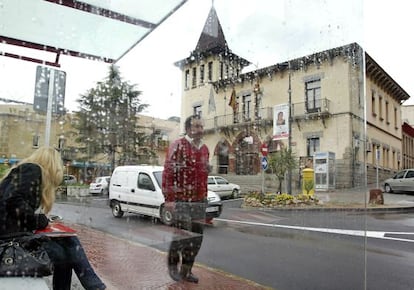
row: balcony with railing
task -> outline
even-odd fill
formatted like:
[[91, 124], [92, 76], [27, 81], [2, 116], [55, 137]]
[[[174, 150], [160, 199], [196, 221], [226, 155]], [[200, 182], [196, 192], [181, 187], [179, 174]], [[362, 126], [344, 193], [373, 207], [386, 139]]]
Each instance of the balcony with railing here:
[[234, 113], [223, 115], [215, 116], [214, 118], [206, 119], [205, 121], [204, 128], [206, 131], [213, 130], [226, 127], [235, 127], [239, 126], [255, 124], [259, 125], [264, 124], [272, 124], [273, 120], [273, 108], [269, 107], [261, 108], [256, 112], [253, 112], [250, 114], [243, 112]]
[[297, 103], [292, 104], [292, 110], [291, 112], [293, 121], [294, 120], [311, 119], [318, 118], [316, 119], [329, 117], [331, 115], [330, 108], [330, 101], [325, 98], [321, 99], [318, 99], [310, 101], [303, 102]]
[[[273, 125], [273, 107], [265, 107], [258, 110], [256, 115], [254, 111], [249, 114], [242, 112], [234, 114], [233, 113], [224, 115], [216, 116], [214, 118], [206, 119], [204, 127], [206, 131], [219, 129], [220, 128], [229, 128], [247, 125]], [[323, 99], [317, 99], [312, 101], [293, 103], [291, 112], [293, 121], [319, 119], [323, 120], [331, 116], [330, 105], [330, 100], [325, 98]]]

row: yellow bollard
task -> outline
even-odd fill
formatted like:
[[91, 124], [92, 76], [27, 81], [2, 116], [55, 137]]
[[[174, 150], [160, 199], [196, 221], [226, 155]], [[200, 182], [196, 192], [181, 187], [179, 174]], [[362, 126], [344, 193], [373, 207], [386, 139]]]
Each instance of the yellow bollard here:
[[313, 196], [314, 194], [315, 185], [314, 174], [314, 170], [310, 168], [306, 168], [301, 172], [303, 172], [302, 189], [302, 193], [305, 194]]

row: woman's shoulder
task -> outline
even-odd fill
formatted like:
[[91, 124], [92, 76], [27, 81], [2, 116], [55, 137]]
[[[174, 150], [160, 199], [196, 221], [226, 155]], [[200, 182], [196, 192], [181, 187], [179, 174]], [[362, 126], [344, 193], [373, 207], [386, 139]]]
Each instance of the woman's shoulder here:
[[37, 175], [41, 174], [41, 169], [40, 165], [33, 163], [22, 163], [15, 167], [13, 171], [22, 173], [23, 174], [30, 174]]

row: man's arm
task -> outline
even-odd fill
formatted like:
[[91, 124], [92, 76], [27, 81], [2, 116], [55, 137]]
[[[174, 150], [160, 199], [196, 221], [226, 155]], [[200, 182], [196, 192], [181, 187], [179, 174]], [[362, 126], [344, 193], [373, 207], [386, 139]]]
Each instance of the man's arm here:
[[176, 191], [175, 187], [176, 181], [177, 161], [178, 149], [179, 151], [178, 141], [174, 141], [170, 146], [168, 150], [164, 166], [162, 181], [162, 191], [166, 202], [171, 202], [175, 201], [176, 197]]

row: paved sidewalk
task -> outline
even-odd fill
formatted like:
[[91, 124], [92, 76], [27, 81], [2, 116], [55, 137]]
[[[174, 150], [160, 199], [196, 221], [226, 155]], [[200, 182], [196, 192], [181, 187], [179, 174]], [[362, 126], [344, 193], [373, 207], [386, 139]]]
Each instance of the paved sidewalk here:
[[321, 191], [315, 193], [315, 196], [319, 199], [321, 206], [328, 208], [350, 208], [348, 209], [359, 208], [370, 210], [395, 210], [414, 209], [414, 193], [409, 194], [401, 193], [382, 193], [384, 204], [376, 204], [370, 202], [370, 189], [362, 188], [353, 188], [353, 189], [329, 191], [325, 192]]
[[[153, 248], [113, 236], [84, 226], [76, 225], [69, 225], [76, 230], [81, 241], [90, 260], [96, 271], [105, 282], [108, 290], [139, 289], [170, 289], [168, 290], [188, 289], [271, 289], [239, 277], [198, 264], [193, 267], [193, 273], [201, 279], [198, 284], [186, 282], [176, 282], [169, 278], [166, 261], [166, 253], [157, 250]], [[72, 289], [83, 289], [80, 284], [75, 275], [73, 275], [73, 285]]]

